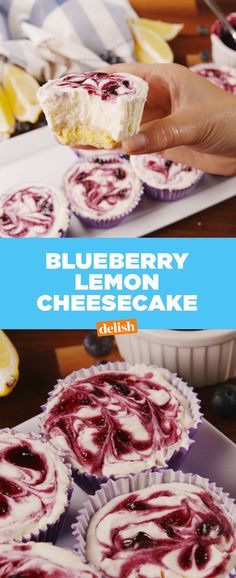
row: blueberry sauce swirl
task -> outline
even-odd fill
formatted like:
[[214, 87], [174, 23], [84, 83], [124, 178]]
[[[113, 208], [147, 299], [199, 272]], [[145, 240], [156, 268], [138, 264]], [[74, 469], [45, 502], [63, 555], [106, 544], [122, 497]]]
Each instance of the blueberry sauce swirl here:
[[53, 226], [55, 218], [55, 211], [53, 195], [51, 191], [41, 186], [29, 186], [20, 188], [14, 192], [4, 195], [0, 200], [0, 236], [15, 237], [13, 238], [24, 237], [47, 236]]
[[65, 181], [66, 190], [73, 207], [82, 205], [100, 215], [110, 211], [115, 205], [128, 200], [131, 194], [133, 185], [133, 176], [127, 162], [116, 159], [112, 162], [99, 160], [94, 163], [77, 163], [67, 175]]
[[61, 447], [74, 467], [82, 471], [87, 471], [93, 474], [106, 476], [139, 471], [156, 465], [165, 466], [166, 462], [179, 447], [190, 447], [188, 432], [193, 425], [194, 420], [184, 396], [172, 385], [169, 372], [163, 377], [162, 370], [156, 370], [155, 374], [145, 368], [143, 376], [139, 375], [139, 366], [133, 366], [128, 372], [99, 372], [83, 379], [77, 377], [76, 372], [56, 388], [45, 409], [43, 420], [43, 430], [55, 447]]
[[135, 94], [136, 90], [134, 83], [124, 75], [114, 74], [109, 74], [102, 72], [85, 72], [87, 73], [75, 74], [69, 74], [54, 82], [56, 86], [61, 88], [72, 89], [80, 88], [86, 91], [90, 95], [95, 95], [101, 97], [102, 100], [114, 100], [118, 97], [122, 96], [126, 96], [129, 94]]
[[198, 181], [203, 174], [202, 171], [196, 169], [180, 163], [176, 163], [166, 159], [160, 155], [153, 153], [154, 154], [149, 154], [133, 156], [130, 157], [131, 166], [136, 174], [145, 184], [154, 188], [160, 189], [177, 190], [183, 190], [190, 187]]
[[78, 556], [67, 550], [53, 546], [50, 544], [30, 542], [26, 544], [0, 544], [0, 578], [92, 578], [98, 578], [98, 573], [80, 560]]
[[0, 437], [0, 542], [14, 539], [19, 540], [35, 531], [38, 533], [38, 529], [46, 529], [48, 523], [54, 523], [64, 511], [67, 501], [67, 491], [70, 486], [70, 479], [66, 467], [59, 458], [54, 449], [38, 440], [31, 439], [24, 435], [1, 432]]
[[197, 74], [205, 78], [224, 90], [232, 94], [236, 95], [236, 73], [232, 70], [222, 67], [207, 66], [203, 66], [196, 69]]
[[235, 529], [216, 498], [213, 494], [194, 485], [177, 482], [173, 483], [157, 484], [141, 490], [114, 498], [99, 510], [91, 519], [87, 535], [87, 558], [108, 578], [127, 578], [137, 576], [144, 578], [154, 577], [161, 578], [216, 578], [227, 575], [235, 563], [236, 542]]

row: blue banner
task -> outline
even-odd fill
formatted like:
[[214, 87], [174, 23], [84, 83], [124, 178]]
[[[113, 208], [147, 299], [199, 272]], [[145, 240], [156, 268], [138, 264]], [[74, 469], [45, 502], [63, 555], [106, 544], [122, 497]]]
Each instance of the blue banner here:
[[96, 327], [97, 322], [135, 318], [139, 329], [236, 329], [235, 284], [233, 280], [235, 267], [236, 239], [110, 239], [37, 239], [1, 240], [0, 327], [4, 329], [65, 329], [87, 329]]

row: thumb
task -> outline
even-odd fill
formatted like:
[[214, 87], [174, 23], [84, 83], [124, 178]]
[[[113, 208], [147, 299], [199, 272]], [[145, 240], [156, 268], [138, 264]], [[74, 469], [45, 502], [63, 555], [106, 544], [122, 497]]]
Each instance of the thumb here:
[[200, 123], [192, 111], [184, 109], [184, 110], [176, 112], [164, 118], [149, 122], [142, 125], [139, 133], [122, 143], [122, 148], [129, 154], [136, 154], [158, 152], [184, 145], [193, 145], [199, 143], [203, 134], [203, 118]]

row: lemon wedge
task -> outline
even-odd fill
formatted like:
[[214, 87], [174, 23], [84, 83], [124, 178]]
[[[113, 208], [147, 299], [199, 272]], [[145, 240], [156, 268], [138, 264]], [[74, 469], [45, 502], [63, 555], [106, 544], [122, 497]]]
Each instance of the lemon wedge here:
[[182, 23], [178, 24], [170, 23], [157, 20], [153, 20], [142, 18], [136, 18], [128, 20], [129, 24], [131, 28], [141, 26], [153, 31], [157, 33], [163, 40], [169, 41], [175, 38], [183, 28], [185, 26]]
[[10, 107], [5, 93], [1, 86], [0, 87], [0, 141], [5, 139], [7, 138], [14, 132], [15, 128], [15, 119]]
[[156, 32], [145, 27], [139, 24], [132, 28], [134, 36], [135, 44], [135, 56], [138, 61], [142, 63], [169, 63], [173, 62], [174, 57], [171, 49], [167, 42]]
[[25, 71], [17, 66], [6, 63], [4, 66], [3, 75], [3, 87], [5, 91], [14, 116], [18, 121], [36, 123], [41, 113], [41, 108], [36, 97], [39, 86], [38, 81]]
[[8, 395], [13, 389], [17, 383], [19, 376], [19, 359], [18, 354], [15, 348], [10, 340], [4, 332], [0, 330], [0, 397]]

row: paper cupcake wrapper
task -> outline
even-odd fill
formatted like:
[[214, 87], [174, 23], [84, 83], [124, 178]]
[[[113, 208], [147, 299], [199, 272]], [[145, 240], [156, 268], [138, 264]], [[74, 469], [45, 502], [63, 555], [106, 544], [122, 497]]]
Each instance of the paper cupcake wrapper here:
[[[171, 467], [176, 470], [181, 466], [191, 447], [195, 440], [193, 440], [202, 421], [202, 414], [200, 410], [200, 401], [196, 393], [182, 379], [178, 378], [176, 374], [170, 373], [171, 383], [184, 397], [187, 401], [193, 418], [194, 423], [192, 427], [188, 430], [189, 442], [187, 447], [181, 447], [174, 451], [165, 464], [152, 466], [151, 470], [156, 471]], [[136, 364], [131, 364], [127, 362], [116, 362], [114, 363], [108, 362], [104, 368], [104, 365], [92, 366], [90, 368], [82, 369], [69, 375], [66, 379], [57, 381], [58, 383], [49, 395], [48, 399], [54, 397], [57, 387], [60, 384], [66, 387], [71, 385], [75, 379], [83, 379], [99, 373], [104, 373], [104, 371], [112, 371], [117, 372], [128, 371]], [[118, 479], [122, 476], [99, 476], [86, 472], [73, 468], [73, 474], [75, 483], [83, 490], [87, 493], [92, 495], [100, 488], [102, 484], [106, 483], [110, 478], [114, 480]], [[147, 369], [150, 370], [154, 365], [146, 365]], [[45, 411], [47, 403], [41, 408]], [[129, 475], [134, 475], [130, 471]], [[67, 459], [66, 452], [65, 459]]]
[[[117, 226], [122, 221], [126, 219], [137, 207], [141, 200], [144, 190], [143, 183], [139, 181], [140, 185], [135, 197], [127, 210], [113, 217], [107, 217], [105, 214], [104, 217], [99, 219], [95, 217], [89, 216], [83, 213], [83, 214], [74, 208], [68, 193], [67, 192], [65, 184], [65, 180], [72, 167], [64, 174], [63, 180], [62, 187], [66, 195], [69, 200], [72, 213], [78, 218], [85, 227], [101, 229], [108, 229]], [[107, 163], [117, 160], [113, 155], [107, 155]], [[81, 157], [81, 162], [93, 162], [86, 158]], [[139, 180], [136, 176], [134, 177]]]
[[[64, 510], [60, 515], [58, 519], [53, 523], [49, 524], [45, 524], [45, 528], [40, 529], [26, 535], [22, 536], [21, 540], [15, 540], [18, 542], [27, 542], [31, 541], [42, 542], [50, 542], [55, 543], [62, 531], [69, 508], [73, 492], [73, 486], [72, 469], [70, 464], [66, 463], [62, 452], [58, 452], [58, 457], [65, 465], [67, 469], [68, 475], [69, 483], [66, 494], [67, 500]], [[15, 428], [0, 428], [0, 433], [7, 433], [20, 434], [24, 433], [29, 439], [42, 441], [40, 442], [44, 443], [49, 443], [44, 437], [42, 433], [28, 432], [20, 432]]]
[[104, 156], [109, 159], [110, 158], [115, 159], [121, 157], [119, 158], [129, 159], [129, 155], [128, 155], [121, 150], [123, 149], [113, 149], [112, 152], [101, 149], [94, 150], [88, 151], [81, 149], [72, 148], [72, 149], [76, 156], [78, 160], [84, 161], [85, 160], [94, 162], [94, 160], [100, 156]]
[[[97, 511], [112, 499], [118, 496], [140, 490], [155, 484], [180, 482], [183, 483], [193, 484], [213, 493], [217, 499], [220, 499], [221, 504], [227, 514], [231, 519], [236, 529], [236, 505], [234, 500], [221, 488], [217, 487], [215, 483], [210, 483], [208, 479], [203, 478], [197, 474], [185, 473], [181, 471], [176, 472], [170, 469], [157, 472], [147, 471], [115, 480], [110, 480], [92, 497], [87, 500], [79, 511], [75, 522], [72, 526], [72, 532], [76, 539], [75, 550], [83, 561], [87, 561], [86, 556], [86, 540], [88, 527], [92, 518]], [[236, 574], [236, 568], [235, 568], [224, 578], [235, 578]]]
[[199, 182], [205, 173], [201, 172], [198, 176], [195, 181], [190, 187], [184, 188], [180, 190], [174, 189], [159, 189], [148, 184], [144, 182], [144, 192], [150, 197], [158, 201], [169, 202], [176, 201], [186, 197], [192, 193], [195, 189]]

